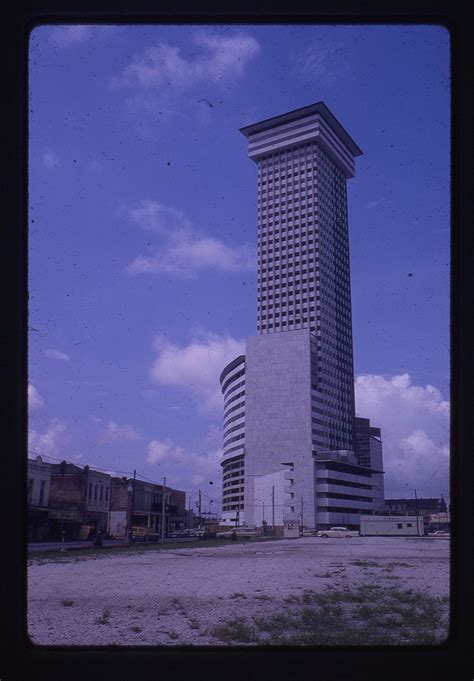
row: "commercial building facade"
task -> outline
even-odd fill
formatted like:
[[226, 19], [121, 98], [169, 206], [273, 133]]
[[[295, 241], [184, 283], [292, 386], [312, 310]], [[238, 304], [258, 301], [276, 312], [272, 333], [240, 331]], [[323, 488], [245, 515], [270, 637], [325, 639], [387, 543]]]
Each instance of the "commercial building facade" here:
[[[321, 102], [245, 127], [241, 131], [249, 141], [249, 156], [258, 166], [258, 336], [247, 338], [245, 354], [232, 361], [221, 373], [221, 388], [224, 395], [223, 524], [257, 525], [259, 515], [256, 491], [260, 477], [286, 471], [279, 483], [284, 499], [282, 521], [298, 519], [309, 527], [333, 522], [341, 507], [369, 511], [374, 508], [374, 468], [359, 465], [355, 453], [355, 423], [349, 252], [346, 180], [354, 176], [355, 157], [363, 153], [325, 105]], [[336, 492], [320, 479], [337, 458], [336, 452], [351, 452], [351, 473], [339, 471]]]
[[69, 541], [89, 539], [98, 534], [122, 538], [130, 536], [129, 530], [133, 526], [150, 528], [152, 532], [160, 534], [163, 520], [163, 488], [165, 493], [164, 518], [165, 533], [184, 528], [186, 519], [185, 492], [160, 485], [130, 478], [116, 478], [107, 473], [93, 469], [88, 466], [81, 467], [65, 460], [58, 464], [44, 463], [39, 455], [34, 459], [28, 459], [28, 540], [32, 542], [46, 540], [57, 541], [63, 539]]
[[48, 515], [49, 502], [51, 482], [51, 465], [43, 461], [41, 456], [37, 456], [34, 460], [29, 458], [27, 471], [28, 479], [27, 499], [28, 507], [28, 530], [27, 535], [29, 541], [40, 541], [47, 538], [49, 530]]

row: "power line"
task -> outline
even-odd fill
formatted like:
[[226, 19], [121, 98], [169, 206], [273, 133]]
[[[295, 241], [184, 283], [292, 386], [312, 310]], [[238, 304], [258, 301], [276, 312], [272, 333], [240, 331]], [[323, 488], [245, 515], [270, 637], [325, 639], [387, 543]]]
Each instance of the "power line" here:
[[[44, 454], [40, 454], [34, 450], [28, 450], [29, 453], [33, 453], [52, 460], [61, 462], [66, 459], [59, 459], [55, 457], [48, 455]], [[94, 470], [105, 472], [111, 474], [110, 468], [108, 469], [102, 468], [94, 464], [84, 464], [89, 466]], [[136, 474], [136, 476], [146, 481], [157, 485], [162, 486], [162, 484], [152, 480], [142, 475]], [[114, 470], [113, 473], [118, 473], [133, 476], [133, 471], [124, 471]], [[73, 462], [69, 462], [80, 467], [83, 466]]]

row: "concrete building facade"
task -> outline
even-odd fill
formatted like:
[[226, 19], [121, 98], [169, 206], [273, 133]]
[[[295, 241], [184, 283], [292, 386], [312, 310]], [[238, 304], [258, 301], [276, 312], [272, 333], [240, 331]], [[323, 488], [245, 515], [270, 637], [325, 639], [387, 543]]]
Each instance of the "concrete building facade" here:
[[[346, 181], [355, 175], [355, 158], [363, 153], [324, 104], [320, 102], [240, 129], [249, 142], [249, 156], [258, 166], [258, 336], [247, 338], [245, 355], [235, 359], [221, 373], [221, 386], [224, 396], [223, 523], [233, 523], [236, 519], [250, 526], [257, 525], [260, 513], [256, 499], [259, 478], [285, 470], [283, 521], [299, 518], [310, 528], [322, 523], [334, 524], [341, 507], [348, 507], [353, 523], [358, 513], [374, 509], [373, 467], [360, 466], [355, 455], [355, 422], [348, 222]], [[338, 472], [336, 490], [329, 489], [328, 483], [318, 480], [338, 462], [337, 452], [349, 452], [352, 458], [344, 463], [351, 469]]]
[[[379, 471], [383, 471], [383, 456], [381, 434], [381, 428], [371, 426], [370, 419], [357, 417], [355, 419], [355, 454], [359, 465], [368, 467]], [[384, 477], [382, 472], [371, 477], [374, 483], [374, 509], [378, 511], [383, 511], [385, 506]]]

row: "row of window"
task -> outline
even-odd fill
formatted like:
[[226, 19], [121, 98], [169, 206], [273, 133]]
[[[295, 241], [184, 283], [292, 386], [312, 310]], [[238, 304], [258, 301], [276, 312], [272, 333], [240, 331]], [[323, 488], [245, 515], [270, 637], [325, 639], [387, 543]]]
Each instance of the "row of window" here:
[[352, 482], [344, 480], [340, 480], [336, 478], [324, 477], [316, 477], [316, 484], [329, 484], [355, 488], [367, 490], [373, 490], [373, 485], [369, 485], [365, 484]]
[[225, 396], [224, 409], [226, 408], [228, 404], [238, 398], [241, 395], [246, 393], [244, 392], [239, 393], [239, 396], [235, 396], [229, 400], [228, 397], [230, 395], [237, 390], [245, 385], [245, 379], [234, 386], [226, 392]]
[[223, 436], [225, 440], [225, 442], [229, 442], [229, 440], [226, 440], [227, 436], [231, 433], [241, 429], [245, 427], [245, 423], [244, 422], [239, 424], [227, 429], [228, 430], [224, 430]]
[[[231, 408], [226, 411], [226, 409], [224, 412], [224, 419], [232, 412], [245, 406], [245, 401], [242, 401], [235, 405]], [[244, 396], [245, 396], [245, 391], [242, 391], [242, 392], [234, 396], [230, 399], [227, 402], [224, 407], [224, 409], [230, 404], [234, 402]]]
[[242, 439], [245, 437], [245, 433], [242, 433], [226, 440], [223, 444], [224, 449], [230, 444], [237, 441]]
[[245, 411], [242, 411], [237, 414], [231, 418], [227, 420], [224, 420], [224, 426], [223, 424], [224, 430], [224, 438], [225, 436], [225, 431], [228, 425], [232, 424], [231, 423], [236, 421], [245, 417]]
[[[45, 496], [46, 480], [40, 480], [40, 487], [38, 503], [39, 506], [43, 506], [45, 500]], [[28, 492], [27, 490], [28, 497], [28, 503], [32, 504], [34, 491], [34, 486], [35, 480], [32, 478], [28, 478]]]
[[96, 483], [89, 482], [88, 489], [88, 500], [98, 501], [96, 500], [108, 502], [109, 498], [109, 488], [104, 486], [102, 482]]
[[328, 492], [326, 493], [322, 493], [318, 494], [318, 498], [342, 499], [351, 501], [355, 501], [371, 503], [374, 499], [372, 497], [351, 495], [339, 493]]

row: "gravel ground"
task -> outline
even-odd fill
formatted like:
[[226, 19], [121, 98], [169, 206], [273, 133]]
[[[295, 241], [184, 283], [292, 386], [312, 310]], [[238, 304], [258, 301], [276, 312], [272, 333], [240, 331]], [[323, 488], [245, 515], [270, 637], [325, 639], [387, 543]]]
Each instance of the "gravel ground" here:
[[70, 562], [49, 562], [42, 559], [30, 561], [28, 579], [28, 632], [33, 643], [41, 645], [69, 645], [96, 646], [111, 645], [154, 646], [189, 645], [193, 646], [228, 645], [212, 633], [219, 624], [241, 618], [265, 618], [288, 610], [292, 597], [335, 589], [339, 591], [365, 586], [387, 589], [410, 589], [415, 592], [446, 600], [449, 594], [449, 541], [424, 538], [376, 537], [330, 538], [305, 537], [303, 538], [208, 547], [188, 548], [79, 560], [71, 556]]

